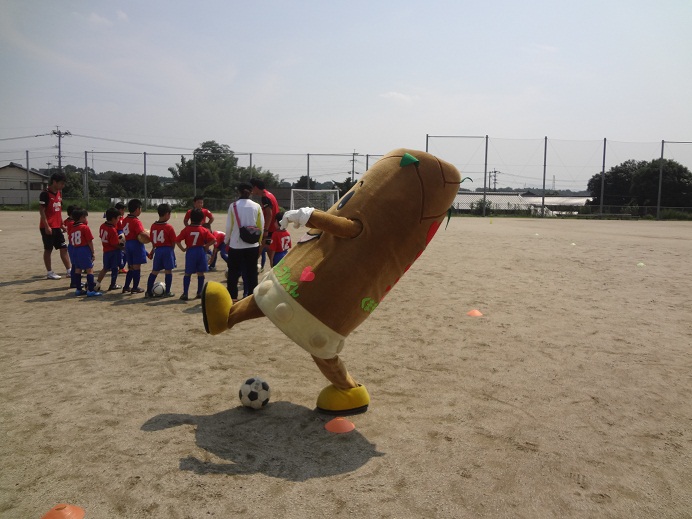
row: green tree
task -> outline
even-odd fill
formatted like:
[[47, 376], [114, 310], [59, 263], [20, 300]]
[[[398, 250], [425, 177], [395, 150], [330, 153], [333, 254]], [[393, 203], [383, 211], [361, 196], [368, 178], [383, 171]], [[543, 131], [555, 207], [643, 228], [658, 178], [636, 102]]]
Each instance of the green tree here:
[[[648, 163], [644, 161], [628, 160], [619, 165], [615, 166], [606, 172], [603, 178], [604, 182], [603, 199], [604, 205], [615, 206], [624, 206], [629, 205], [632, 201], [631, 187], [634, 173]], [[587, 185], [587, 189], [590, 193], [592, 198], [590, 205], [601, 205], [601, 172], [592, 176]]]
[[300, 179], [291, 186], [295, 189], [316, 189], [317, 182], [313, 178], [309, 179], [309, 188], [308, 185], [308, 175], [304, 175], [299, 178]]
[[212, 140], [203, 142], [194, 152], [194, 156], [191, 160], [181, 155], [181, 161], [174, 167], [170, 167], [169, 170], [176, 182], [191, 185], [196, 184], [198, 192], [206, 195], [207, 188], [216, 195], [223, 194], [230, 196], [235, 186], [240, 180], [240, 170], [237, 165], [238, 160], [228, 145], [218, 143]]
[[334, 187], [338, 189], [341, 197], [352, 188], [356, 184], [356, 180], [352, 181], [350, 176], [347, 176], [343, 182], [334, 182]]
[[[661, 195], [661, 207], [692, 207], [692, 174], [689, 169], [673, 160], [663, 159], [663, 165]], [[640, 206], [656, 206], [658, 202], [659, 181], [661, 170], [661, 159], [657, 159], [650, 162], [645, 163], [633, 174], [630, 193], [633, 200]]]

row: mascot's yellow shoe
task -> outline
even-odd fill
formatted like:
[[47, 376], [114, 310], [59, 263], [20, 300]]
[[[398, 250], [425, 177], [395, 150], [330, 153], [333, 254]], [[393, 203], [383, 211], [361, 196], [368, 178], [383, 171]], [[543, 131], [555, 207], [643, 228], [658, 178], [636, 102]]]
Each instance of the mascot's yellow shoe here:
[[318, 411], [329, 414], [340, 415], [349, 415], [362, 413], [366, 411], [370, 402], [369, 394], [365, 386], [360, 385], [356, 388], [346, 390], [338, 389], [333, 385], [329, 385], [322, 390], [319, 395], [317, 401], [317, 407]]
[[202, 291], [201, 299], [204, 327], [206, 332], [212, 335], [217, 335], [228, 329], [228, 322], [229, 314], [232, 304], [232, 300], [228, 291], [225, 286], [217, 282], [210, 281], [205, 284]]

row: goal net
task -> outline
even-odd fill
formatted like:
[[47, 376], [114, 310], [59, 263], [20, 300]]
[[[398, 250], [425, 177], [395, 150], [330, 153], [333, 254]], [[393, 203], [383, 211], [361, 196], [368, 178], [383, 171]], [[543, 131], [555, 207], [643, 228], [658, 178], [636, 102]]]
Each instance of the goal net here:
[[290, 209], [294, 209], [304, 207], [311, 207], [325, 211], [327, 210], [337, 202], [339, 198], [339, 191], [335, 189], [333, 190], [318, 190], [296, 189], [291, 189], [291, 202]]

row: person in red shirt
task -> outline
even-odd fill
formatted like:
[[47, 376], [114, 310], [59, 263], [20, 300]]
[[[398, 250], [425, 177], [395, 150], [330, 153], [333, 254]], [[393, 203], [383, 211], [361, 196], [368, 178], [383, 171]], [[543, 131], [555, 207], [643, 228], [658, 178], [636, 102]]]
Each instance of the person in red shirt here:
[[[182, 300], [189, 300], [188, 293], [192, 274], [197, 272], [198, 280], [198, 284], [197, 293], [195, 299], [200, 298], [204, 285], [205, 277], [205, 273], [208, 269], [206, 250], [216, 241], [213, 235], [207, 228], [202, 226], [203, 213], [200, 208], [195, 208], [191, 210], [190, 221], [192, 222], [182, 230], [175, 240], [180, 249], [186, 252], [185, 274], [183, 280], [183, 293], [180, 298]], [[181, 245], [184, 241], [185, 245]]]
[[[280, 228], [272, 233], [272, 242], [270, 246], [271, 250], [274, 251], [274, 259], [273, 257], [274, 264], [278, 264], [288, 252], [292, 245], [291, 238], [288, 230], [281, 230]], [[277, 221], [281, 221], [284, 214], [282, 211], [277, 214]]]
[[[137, 294], [145, 291], [139, 287], [141, 276], [141, 265], [147, 263], [147, 254], [143, 243], [150, 243], [149, 233], [145, 230], [143, 224], [138, 218], [142, 211], [142, 202], [138, 199], [133, 199], [128, 202], [128, 208], [129, 214], [125, 217], [123, 225], [123, 232], [126, 241], [125, 248], [128, 266], [128, 271], [122, 293]], [[132, 289], [129, 288], [132, 282]]]
[[198, 195], [193, 198], [193, 208], [188, 210], [185, 214], [183, 223], [186, 226], [190, 224], [190, 218], [192, 210], [196, 208], [201, 210], [203, 213], [203, 217], [202, 224], [207, 223], [212, 224], [214, 220], [212, 213], [207, 209], [203, 207], [204, 203], [204, 196]]
[[43, 260], [47, 271], [46, 278], [54, 281], [62, 278], [52, 270], [51, 254], [53, 249], [58, 250], [62, 261], [65, 267], [67, 277], [71, 277], [71, 263], [68, 255], [67, 246], [63, 233], [66, 230], [62, 218], [62, 191], [66, 182], [66, 176], [61, 172], [56, 172], [51, 175], [49, 184], [46, 190], [42, 191], [39, 197], [40, 231], [44, 248]]
[[261, 205], [264, 218], [263, 241], [264, 239], [260, 253], [262, 256], [262, 263], [261, 268], [264, 269], [264, 252], [269, 257], [270, 267], [274, 267], [274, 250], [271, 249], [272, 237], [273, 233], [279, 229], [276, 217], [280, 209], [277, 201], [274, 195], [268, 191], [265, 187], [264, 181], [258, 178], [253, 178], [249, 181], [252, 186], [252, 194], [261, 198], [260, 207]]
[[[121, 202], [117, 202], [114, 207], [118, 210], [119, 216], [118, 221], [116, 226], [118, 234], [121, 235], [123, 231], [126, 205]], [[127, 273], [126, 264], [126, 256], [124, 247], [122, 247], [119, 268], [119, 272], [125, 274]]]
[[111, 271], [111, 281], [108, 290], [110, 291], [122, 288], [117, 283], [117, 278], [119, 271], [121, 253], [124, 248], [124, 236], [122, 239], [118, 233], [117, 226], [119, 218], [119, 211], [115, 208], [109, 208], [105, 214], [106, 221], [100, 226], [99, 235], [103, 249], [103, 268], [98, 274], [95, 291], [100, 291], [101, 283], [108, 271]]
[[[93, 242], [93, 235], [87, 223], [88, 212], [84, 209], [77, 208], [73, 210], [72, 215], [75, 222], [70, 232], [69, 237], [70, 244], [73, 246], [74, 270], [75, 270], [74, 280], [77, 287], [75, 295], [86, 295], [89, 297], [100, 296], [103, 294], [95, 290], [95, 282], [93, 272], [93, 264], [95, 257]], [[87, 275], [87, 291], [81, 290], [81, 276], [83, 270]]]
[[[228, 258], [227, 251], [227, 247], [225, 243], [225, 233], [221, 231], [212, 231], [212, 233], [216, 241], [213, 247], [213, 251], [209, 260], [209, 271], [216, 271], [216, 262], [219, 254], [226, 263]], [[210, 224], [203, 224], [204, 227], [211, 231], [211, 228]]]
[[153, 246], [153, 268], [147, 280], [147, 289], [145, 293], [145, 297], [153, 297], [153, 286], [160, 271], [164, 269], [165, 275], [165, 291], [163, 297], [171, 297], [175, 295], [170, 292], [172, 284], [172, 271], [176, 266], [175, 249], [176, 233], [173, 227], [169, 222], [172, 210], [170, 204], [164, 203], [158, 206], [157, 210], [159, 217], [158, 221], [153, 224], [150, 230], [151, 242]]

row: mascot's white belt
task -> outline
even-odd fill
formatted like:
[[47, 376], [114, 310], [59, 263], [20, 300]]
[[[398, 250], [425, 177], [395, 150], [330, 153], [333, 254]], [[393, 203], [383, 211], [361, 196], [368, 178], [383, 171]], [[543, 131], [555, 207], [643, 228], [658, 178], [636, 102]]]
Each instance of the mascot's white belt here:
[[270, 271], [263, 279], [254, 290], [254, 297], [257, 304], [264, 314], [282, 331], [292, 340], [317, 358], [330, 359], [336, 356], [343, 348], [345, 341], [345, 337], [335, 332], [320, 321], [299, 304], [295, 300], [280, 283], [274, 272]]

